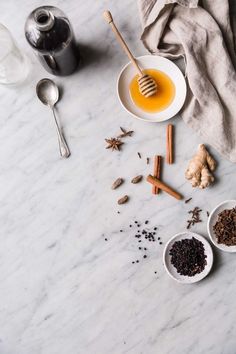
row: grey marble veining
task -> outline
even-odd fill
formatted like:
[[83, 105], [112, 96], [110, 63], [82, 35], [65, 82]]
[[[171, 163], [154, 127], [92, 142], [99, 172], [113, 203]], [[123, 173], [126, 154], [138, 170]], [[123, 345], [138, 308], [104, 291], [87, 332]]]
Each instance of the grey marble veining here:
[[[60, 7], [70, 18], [83, 54], [83, 64], [78, 72], [70, 77], [53, 79], [64, 91], [57, 108], [72, 155], [68, 160], [62, 161], [59, 156], [56, 136], [50, 112], [36, 99], [35, 86], [39, 79], [51, 76], [42, 69], [24, 39], [24, 20], [32, 9], [44, 3], [40, 0], [1, 1], [1, 22], [11, 30], [21, 47], [31, 58], [33, 70], [27, 83], [16, 89], [0, 88], [0, 138], [1, 144], [0, 167], [0, 221], [0, 354], [193, 354], [236, 354], [235, 325], [236, 308], [234, 304], [236, 287], [235, 280], [236, 256], [215, 251], [215, 265], [211, 274], [199, 284], [185, 286], [177, 284], [168, 277], [162, 265], [162, 253], [164, 244], [172, 235], [185, 229], [188, 209], [197, 205], [204, 209], [203, 222], [192, 229], [207, 237], [205, 212], [226, 199], [236, 198], [235, 178], [236, 166], [220, 158], [216, 152], [211, 150], [218, 162], [217, 181], [214, 187], [204, 191], [193, 190], [184, 177], [184, 171], [200, 140], [195, 133], [185, 126], [180, 117], [173, 119], [176, 132], [176, 164], [164, 167], [163, 178], [187, 197], [193, 196], [191, 204], [176, 201], [163, 193], [156, 198], [150, 194], [151, 186], [144, 182], [135, 186], [128, 182], [136, 174], [147, 174], [151, 172], [152, 160], [149, 166], [145, 164], [145, 157], [165, 153], [165, 124], [146, 124], [133, 119], [120, 107], [116, 93], [117, 75], [127, 60], [116, 43], [112, 32], [102, 18], [104, 8], [110, 8], [122, 32], [136, 55], [147, 53], [138, 39], [141, 31], [136, 1], [71, 1], [53, 0], [49, 3]], [[147, 218], [152, 226], [158, 226], [158, 234], [162, 237], [163, 245], [153, 244], [149, 248], [147, 260], [132, 264], [141, 255], [129, 226], [136, 219], [143, 223]], [[104, 139], [118, 133], [120, 125], [135, 131], [133, 138], [128, 138], [121, 152], [112, 152], [105, 149]], [[120, 176], [126, 179], [126, 183], [114, 192], [110, 188], [112, 182]], [[118, 208], [116, 200], [125, 193], [131, 196], [129, 204]], [[142, 154], [142, 160], [137, 157], [137, 150]]]

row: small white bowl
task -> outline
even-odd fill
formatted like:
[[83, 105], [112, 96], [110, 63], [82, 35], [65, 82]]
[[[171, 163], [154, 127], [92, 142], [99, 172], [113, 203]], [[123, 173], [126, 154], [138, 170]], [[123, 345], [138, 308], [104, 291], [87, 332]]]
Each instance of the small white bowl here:
[[[180, 283], [189, 284], [197, 282], [201, 280], [206, 277], [209, 273], [212, 267], [213, 261], [213, 254], [212, 249], [209, 243], [205, 238], [198, 234], [190, 232], [183, 232], [175, 235], [168, 241], [165, 247], [163, 254], [163, 260], [165, 268], [170, 277]], [[202, 242], [204, 246], [207, 264], [202, 272], [195, 275], [191, 277], [178, 274], [176, 269], [171, 263], [171, 257], [169, 253], [174, 243], [183, 239], [190, 239], [193, 237]]]
[[218, 214], [222, 211], [226, 209], [231, 209], [236, 206], [236, 200], [229, 200], [225, 201], [216, 206], [216, 208], [211, 212], [209, 217], [208, 220], [207, 227], [209, 236], [214, 245], [221, 250], [227, 252], [236, 252], [236, 246], [228, 246], [223, 244], [219, 244], [213, 230], [213, 224], [214, 226], [216, 222], [218, 217]]
[[137, 74], [136, 70], [130, 62], [122, 69], [119, 75], [117, 83], [117, 93], [121, 104], [124, 108], [127, 111], [131, 114], [136, 118], [149, 122], [162, 122], [167, 120], [171, 118], [177, 114], [182, 107], [184, 103], [186, 96], [186, 83], [183, 75], [179, 68], [171, 61], [165, 58], [159, 56], [153, 55], [147, 55], [136, 58], [138, 63], [142, 69], [154, 69], [162, 71], [170, 77], [174, 84], [176, 89], [175, 96], [171, 104], [164, 110], [160, 112], [153, 113], [149, 113], [142, 110], [134, 104], [130, 96], [129, 87], [130, 83], [135, 75]]

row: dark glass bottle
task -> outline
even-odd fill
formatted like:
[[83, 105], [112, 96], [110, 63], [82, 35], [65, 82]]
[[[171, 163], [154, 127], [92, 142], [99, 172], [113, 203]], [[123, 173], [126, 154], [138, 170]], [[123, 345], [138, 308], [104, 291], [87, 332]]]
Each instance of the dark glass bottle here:
[[28, 42], [37, 53], [38, 58], [46, 70], [51, 74], [63, 76], [72, 74], [75, 70], [79, 61], [79, 52], [76, 46], [73, 31], [69, 20], [61, 10], [52, 6], [43, 6], [34, 10], [27, 18], [25, 26], [25, 35]]

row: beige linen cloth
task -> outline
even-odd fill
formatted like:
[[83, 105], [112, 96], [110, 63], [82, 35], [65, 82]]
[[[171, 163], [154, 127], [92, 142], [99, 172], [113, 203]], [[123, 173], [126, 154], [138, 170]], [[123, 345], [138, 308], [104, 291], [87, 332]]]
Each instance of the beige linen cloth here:
[[234, 47], [233, 34], [230, 23], [228, 0], [138, 0], [143, 30], [141, 38], [145, 47], [151, 52], [174, 60], [184, 55], [186, 62], [186, 72], [189, 89], [185, 104], [180, 113], [184, 121], [200, 135], [204, 142], [209, 143], [224, 157], [236, 163], [236, 58]]

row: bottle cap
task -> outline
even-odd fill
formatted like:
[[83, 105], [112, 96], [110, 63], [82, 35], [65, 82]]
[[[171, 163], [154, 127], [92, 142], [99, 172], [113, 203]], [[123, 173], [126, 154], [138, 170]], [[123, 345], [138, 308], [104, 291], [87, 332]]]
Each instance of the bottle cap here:
[[49, 11], [45, 9], [40, 8], [36, 10], [34, 14], [34, 17], [38, 30], [42, 31], [46, 31], [50, 30], [53, 26], [55, 21], [55, 19], [52, 13]]

